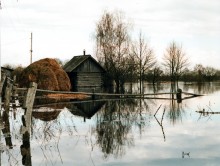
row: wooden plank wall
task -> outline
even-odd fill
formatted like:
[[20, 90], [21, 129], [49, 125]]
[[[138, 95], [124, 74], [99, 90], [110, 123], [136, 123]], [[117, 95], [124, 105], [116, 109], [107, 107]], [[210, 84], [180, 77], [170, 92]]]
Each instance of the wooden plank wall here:
[[101, 87], [103, 85], [102, 74], [100, 73], [77, 73], [77, 85], [75, 86], [80, 87]]
[[84, 62], [79, 66], [78, 66], [76, 70], [74, 70], [74, 72], [81, 73], [81, 72], [85, 72], [88, 73], [86, 72], [102, 73], [103, 71], [95, 62], [90, 59], [88, 59]]

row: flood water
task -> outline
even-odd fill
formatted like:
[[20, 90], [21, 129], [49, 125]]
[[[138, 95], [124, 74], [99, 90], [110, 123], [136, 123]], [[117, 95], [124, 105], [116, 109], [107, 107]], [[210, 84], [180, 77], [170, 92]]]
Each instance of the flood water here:
[[[161, 165], [165, 166], [188, 165], [219, 165], [220, 161], [220, 113], [220, 104], [219, 100], [220, 94], [220, 82], [215, 82], [198, 86], [197, 84], [179, 84], [180, 88], [185, 92], [200, 94], [205, 94], [203, 96], [187, 99], [179, 103], [175, 100], [159, 99], [133, 99], [111, 100], [92, 101], [82, 102], [62, 103], [55, 106], [51, 105], [34, 109], [30, 137], [21, 134], [20, 130], [22, 125], [21, 115], [25, 112], [20, 108], [10, 112], [9, 123], [10, 121], [10, 133], [1, 133], [1, 165], [5, 166], [12, 165], [24, 165], [22, 164], [37, 166], [58, 166], [62, 165], [67, 166], [77, 165], [88, 166], [134, 166], [132, 165], [142, 166], [149, 165], [154, 166]], [[161, 84], [154, 88], [151, 84], [144, 84], [144, 93], [161, 92], [170, 92], [170, 84], [167, 83]], [[6, 139], [10, 136], [12, 146], [6, 146]], [[138, 87], [133, 85], [133, 93], [138, 92]], [[126, 92], [131, 90], [130, 84], [126, 84]], [[168, 94], [159, 97], [170, 98]], [[195, 112], [197, 111], [203, 111], [203, 113]]]

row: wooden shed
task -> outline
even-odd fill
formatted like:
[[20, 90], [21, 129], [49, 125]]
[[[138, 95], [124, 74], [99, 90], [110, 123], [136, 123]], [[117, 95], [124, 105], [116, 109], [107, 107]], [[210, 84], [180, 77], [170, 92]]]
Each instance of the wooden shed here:
[[75, 56], [68, 62], [64, 65], [64, 69], [68, 75], [70, 79], [72, 87], [72, 91], [77, 91], [92, 92], [94, 89], [96, 92], [100, 92], [103, 86], [103, 78], [105, 71], [103, 67], [90, 55], [85, 55], [85, 53], [84, 51], [84, 55], [76, 56]]

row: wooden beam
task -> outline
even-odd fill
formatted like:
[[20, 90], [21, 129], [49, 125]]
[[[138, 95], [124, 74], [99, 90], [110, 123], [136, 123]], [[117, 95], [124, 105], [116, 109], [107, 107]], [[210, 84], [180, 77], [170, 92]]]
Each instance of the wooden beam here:
[[24, 134], [26, 132], [30, 133], [31, 126], [31, 122], [33, 106], [36, 92], [37, 88], [37, 84], [33, 82], [32, 82], [29, 87], [26, 95], [24, 101], [23, 105], [22, 106], [24, 110], [25, 108], [25, 113], [22, 117], [23, 126], [22, 127], [22, 131], [20, 131]]
[[4, 107], [7, 114], [9, 113], [10, 105], [11, 97], [12, 89], [12, 85], [9, 80], [7, 80], [7, 84], [5, 90], [5, 96]]
[[6, 75], [2, 73], [2, 77], [0, 83], [0, 95], [2, 95], [3, 90], [3, 86], [6, 79]]
[[32, 108], [34, 103], [35, 96], [37, 88], [37, 83], [31, 82], [26, 95], [24, 100], [23, 107], [22, 105], [23, 109], [25, 109]]

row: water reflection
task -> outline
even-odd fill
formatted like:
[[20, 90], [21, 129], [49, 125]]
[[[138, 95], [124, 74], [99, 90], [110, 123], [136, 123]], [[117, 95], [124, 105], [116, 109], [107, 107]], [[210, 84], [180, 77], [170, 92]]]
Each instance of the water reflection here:
[[156, 115], [159, 110], [160, 110], [161, 106], [161, 104], [155, 113], [154, 116], [157, 122], [161, 128], [163, 134], [164, 140], [165, 143], [166, 139], [166, 138], [163, 125], [164, 113], [165, 115], [166, 108], [164, 107], [163, 113], [161, 119], [161, 121], [159, 121]]
[[[37, 142], [37, 145], [41, 151], [41, 156], [42, 156], [41, 160], [41, 164], [46, 165], [50, 164], [53, 165], [58, 161], [62, 164], [62, 156], [59, 149], [60, 148], [59, 143], [62, 134], [66, 131], [71, 135], [73, 134], [73, 129], [69, 128], [66, 125], [66, 128], [63, 128], [63, 126], [61, 122], [58, 118], [62, 110], [58, 109], [57, 110], [57, 105], [51, 108], [47, 108], [43, 107], [44, 108], [35, 109], [32, 114], [34, 118], [32, 120], [32, 134], [34, 138]], [[28, 140], [29, 136], [27, 135], [23, 135], [23, 145], [26, 145], [28, 148]], [[26, 139], [26, 143], [25, 141], [24, 139]], [[56, 109], [53, 108], [56, 107]], [[56, 158], [53, 157], [56, 156]], [[65, 123], [65, 118], [64, 121]]]
[[[208, 149], [207, 155], [212, 157], [218, 155], [219, 150], [215, 149], [216, 154], [211, 153], [214, 147], [218, 147], [219, 141], [211, 136], [217, 132], [219, 124], [218, 116], [215, 116], [217, 120], [210, 123], [206, 123], [198, 121], [199, 114], [195, 111], [203, 111], [203, 107], [206, 111], [201, 113], [201, 116], [216, 111], [220, 108], [218, 100], [210, 95], [199, 98], [184, 100], [180, 103], [171, 95], [169, 100], [137, 99], [133, 99], [97, 101], [88, 101], [80, 102], [76, 101], [54, 105], [37, 107], [33, 110], [32, 127], [30, 135], [27, 133], [20, 133], [16, 125], [24, 125], [19, 121], [15, 123], [10, 117], [3, 114], [4, 123], [10, 125], [3, 133], [11, 133], [9, 141], [4, 140], [6, 145], [13, 148], [8, 153], [3, 152], [2, 160], [3, 164], [20, 165], [22, 164], [27, 165], [63, 165], [78, 165], [77, 161], [81, 162], [85, 165], [122, 165], [131, 161], [134, 162], [129, 165], [137, 165], [137, 160], [144, 165], [147, 163], [163, 163], [166, 159], [173, 162], [173, 158], [181, 158], [180, 154], [184, 151], [184, 158], [188, 158], [188, 152], [192, 152], [193, 156], [199, 157], [204, 159], [200, 151]], [[192, 92], [196, 92], [198, 87], [194, 87], [194, 85], [188, 85], [180, 84], [179, 86], [185, 91]], [[219, 90], [219, 86], [211, 88], [212, 85], [207, 86], [200, 89], [201, 93], [214, 90]], [[148, 88], [153, 91], [165, 91], [165, 89], [159, 87], [155, 90], [150, 84], [146, 84], [146, 92]], [[211, 100], [213, 105], [206, 107], [207, 100]], [[195, 110], [200, 104], [205, 105], [200, 109]], [[13, 162], [9, 162], [9, 154], [12, 156], [10, 160], [17, 159]], [[170, 92], [170, 85], [166, 85], [166, 90]], [[16, 116], [20, 119], [19, 110]], [[211, 139], [212, 144], [205, 142]], [[175, 165], [179, 161], [174, 160]], [[184, 122], [184, 125], [177, 122]], [[116, 164], [112, 162], [119, 162]], [[195, 141], [197, 146], [194, 145]]]
[[30, 140], [30, 135], [27, 131], [23, 134], [22, 138], [23, 136], [22, 141], [22, 146], [21, 144], [20, 149], [22, 157], [22, 164], [26, 166], [30, 166], [32, 165], [31, 156]]
[[205, 82], [203, 83], [186, 83], [181, 86], [183, 86], [183, 90], [186, 91], [191, 90], [189, 89], [193, 89], [193, 92], [197, 94], [209, 94], [213, 93], [217, 91], [220, 91], [220, 83], [218, 82], [212, 83], [214, 82]]
[[2, 119], [1, 121], [4, 127], [3, 126], [2, 132], [5, 138], [5, 139], [6, 144], [11, 150], [13, 147], [11, 136], [10, 126], [9, 119], [9, 112], [4, 110], [2, 114]]
[[208, 120], [212, 120], [211, 117], [213, 115], [219, 115], [220, 113], [220, 111], [216, 110], [218, 111], [214, 111], [212, 107], [215, 106], [215, 103], [213, 103], [209, 102], [209, 104], [202, 107], [200, 106], [198, 106], [197, 110], [195, 112], [199, 114], [199, 116], [198, 121], [202, 119], [203, 118], [205, 118], [208, 122]]
[[[54, 109], [51, 111], [50, 108], [43, 108], [39, 109], [36, 111], [34, 111], [33, 110], [32, 115], [35, 119], [39, 119], [43, 121], [49, 121], [57, 119], [58, 115], [60, 114], [61, 110], [58, 110]], [[50, 111], [48, 111], [49, 109]]]
[[[59, 149], [59, 141], [66, 130], [70, 136], [78, 132], [77, 126], [74, 122], [74, 117], [81, 117], [85, 119], [94, 119], [95, 123], [91, 130], [91, 134], [96, 137], [96, 144], [100, 149], [103, 154], [104, 158], [109, 158], [110, 156], [114, 156], [114, 158], [121, 158], [126, 155], [126, 150], [135, 146], [135, 141], [133, 131], [134, 127], [138, 129], [139, 131], [140, 138], [152, 121], [156, 121], [159, 125], [163, 134], [164, 142], [166, 139], [163, 123], [166, 112], [173, 125], [180, 119], [182, 110], [179, 103], [175, 100], [170, 100], [170, 105], [169, 106], [163, 104], [159, 111], [159, 115], [157, 116], [152, 114], [156, 109], [157, 103], [155, 100], [145, 99], [130, 99], [128, 100], [115, 100], [99, 101], [75, 102], [64, 105], [74, 116], [71, 119], [68, 117], [61, 118], [64, 123], [69, 124], [69, 122], [64, 122], [71, 120], [73, 128], [66, 126], [64, 130], [62, 122], [58, 118], [62, 111], [58, 109], [60, 106], [53, 106], [50, 108], [46, 107], [42, 107], [34, 110], [32, 114], [34, 118], [32, 122], [32, 133], [37, 141], [38, 140], [39, 144], [46, 162], [52, 160], [54, 155], [58, 155], [61, 163], [63, 159]], [[23, 134], [23, 143], [21, 147], [21, 153], [25, 162], [31, 160], [25, 160], [25, 152], [30, 149], [29, 135]], [[49, 143], [53, 140], [54, 144]]]
[[[178, 84], [178, 88], [180, 88], [185, 92], [191, 92], [197, 94], [211, 94], [217, 91], [220, 91], [220, 82], [206, 82], [202, 83], [192, 82], [179, 82]], [[144, 93], [151, 93], [166, 92], [170, 91], [171, 92], [176, 92], [172, 90], [174, 89], [177, 89], [174, 84], [166, 83], [162, 83], [153, 85], [153, 84], [146, 82], [144, 84]], [[136, 83], [134, 86], [133, 84], [133, 92], [136, 93], [138, 92], [138, 88]], [[127, 83], [125, 89], [129, 89], [129, 85]]]
[[121, 156], [125, 154], [125, 149], [126, 147], [130, 147], [134, 145], [134, 140], [132, 135], [131, 134], [129, 135], [130, 129], [131, 131], [132, 124], [134, 120], [132, 112], [134, 107], [133, 106], [133, 101], [120, 100], [118, 101], [108, 101], [98, 114], [96, 117], [96, 127], [92, 129], [97, 132], [96, 133], [97, 142], [103, 153], [105, 158], [109, 156], [107, 155], [113, 154], [116, 158]]
[[85, 102], [82, 102], [70, 104], [67, 105], [67, 107], [72, 114], [83, 117], [84, 119], [85, 122], [86, 118], [88, 119], [92, 119], [90, 118], [97, 113], [103, 106], [106, 102], [106, 101], [89, 101]]
[[170, 120], [172, 124], [176, 124], [176, 122], [181, 121], [182, 121], [182, 117], [183, 115], [181, 114], [184, 114], [184, 109], [181, 103], [180, 103], [176, 100], [173, 99], [169, 101], [168, 114]]

